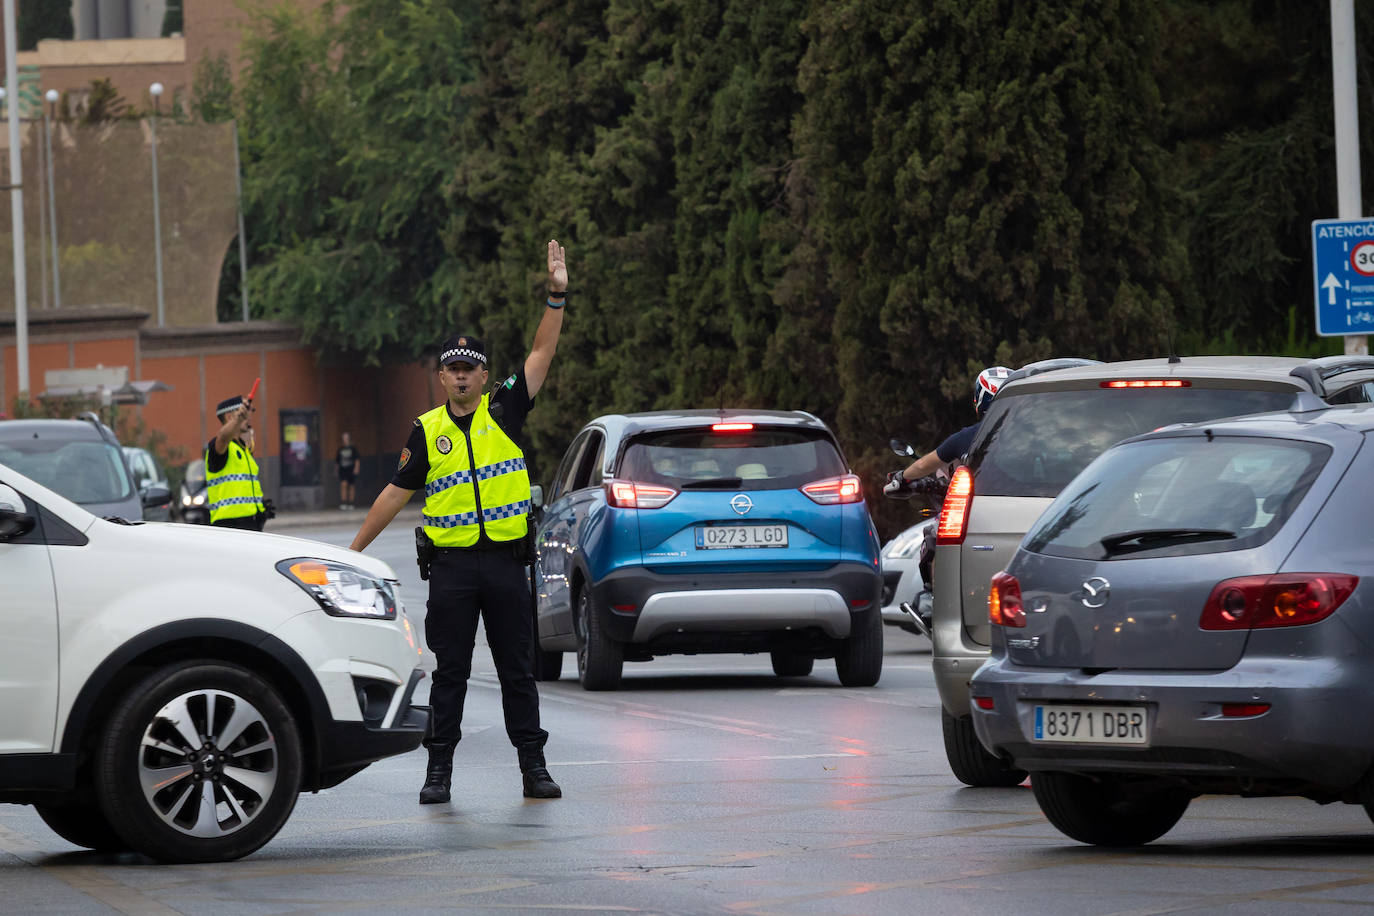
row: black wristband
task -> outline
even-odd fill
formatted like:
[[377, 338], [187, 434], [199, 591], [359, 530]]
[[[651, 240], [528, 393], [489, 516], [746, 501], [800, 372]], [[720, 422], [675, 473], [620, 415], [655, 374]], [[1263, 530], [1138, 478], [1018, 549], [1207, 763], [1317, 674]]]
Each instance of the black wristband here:
[[[550, 291], [548, 295], [547, 304], [549, 308], [560, 309], [564, 307], [567, 303], [568, 298], [571, 294], [571, 290], [565, 290], [557, 292]], [[559, 299], [564, 300], [560, 302], [554, 302]]]

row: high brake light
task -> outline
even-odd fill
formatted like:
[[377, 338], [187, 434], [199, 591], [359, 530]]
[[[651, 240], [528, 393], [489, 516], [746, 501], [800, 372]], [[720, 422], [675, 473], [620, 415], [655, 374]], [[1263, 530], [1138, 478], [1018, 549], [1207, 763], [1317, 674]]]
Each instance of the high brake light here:
[[605, 484], [607, 503], [614, 507], [636, 509], [655, 509], [667, 505], [678, 493], [677, 489], [623, 480], [607, 480]]
[[1358, 583], [1358, 577], [1344, 574], [1320, 573], [1292, 573], [1232, 578], [1218, 583], [1211, 592], [1202, 612], [1199, 625], [1202, 630], [1243, 630], [1301, 625], [1316, 622], [1328, 616], [1348, 598]]
[[1026, 620], [1019, 582], [1014, 576], [1002, 571], [992, 577], [988, 597], [990, 624], [1009, 627], [1026, 627]]
[[850, 474], [811, 483], [800, 487], [801, 491], [816, 503], [826, 505], [854, 503], [862, 501], [862, 489], [860, 479], [855, 475]]
[[1166, 388], [1186, 388], [1191, 387], [1191, 382], [1187, 380], [1169, 379], [1135, 379], [1131, 380], [1124, 380], [1104, 381], [1100, 383], [1100, 388], [1119, 389]]
[[936, 531], [936, 545], [949, 544], [961, 544], [965, 537], [968, 516], [973, 496], [973, 481], [972, 474], [967, 467], [962, 466], [955, 471], [945, 495]]
[[711, 425], [712, 431], [716, 433], [725, 433], [748, 432], [754, 430], [754, 424], [741, 422], [731, 423], [722, 422]]

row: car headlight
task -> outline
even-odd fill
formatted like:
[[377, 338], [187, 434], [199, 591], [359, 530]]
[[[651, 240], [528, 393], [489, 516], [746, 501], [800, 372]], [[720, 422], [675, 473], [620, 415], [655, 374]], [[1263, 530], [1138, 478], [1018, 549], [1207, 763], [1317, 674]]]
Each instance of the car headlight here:
[[325, 612], [333, 616], [391, 620], [396, 619], [398, 603], [393, 582], [373, 577], [355, 567], [342, 563], [309, 558], [295, 558], [280, 561], [275, 565], [279, 572], [298, 585], [314, 598]]
[[891, 559], [907, 559], [918, 553], [924, 538], [922, 530], [911, 534], [902, 534], [892, 540], [882, 549], [882, 556]]
[[192, 503], [197, 506], [204, 505], [206, 501], [206, 494], [202, 492], [196, 494], [192, 500]]

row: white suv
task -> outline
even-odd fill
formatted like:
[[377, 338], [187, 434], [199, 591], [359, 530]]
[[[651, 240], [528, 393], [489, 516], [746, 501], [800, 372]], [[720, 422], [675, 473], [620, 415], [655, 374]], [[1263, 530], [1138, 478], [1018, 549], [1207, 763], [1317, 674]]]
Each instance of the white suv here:
[[285, 823], [299, 793], [334, 786], [374, 761], [418, 747], [428, 720], [427, 709], [410, 704], [420, 678], [419, 650], [389, 566], [364, 555], [310, 541], [238, 530], [108, 522], [0, 463], [0, 633], [0, 802], [31, 804], [59, 835], [78, 845], [100, 850], [133, 850], [165, 861], [200, 862], [241, 858], [267, 843]]

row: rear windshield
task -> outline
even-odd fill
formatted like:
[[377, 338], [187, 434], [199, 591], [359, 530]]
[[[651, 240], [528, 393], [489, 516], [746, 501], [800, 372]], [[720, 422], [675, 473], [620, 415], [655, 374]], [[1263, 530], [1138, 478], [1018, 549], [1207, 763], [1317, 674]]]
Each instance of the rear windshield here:
[[1189, 436], [1130, 443], [1109, 452], [1077, 478], [1045, 512], [1027, 534], [1024, 547], [1034, 552], [1083, 559], [1108, 559], [1138, 556], [1170, 556], [1238, 550], [1259, 546], [1270, 539], [1299, 504], [1330, 454], [1330, 448], [1320, 444], [1273, 439]]
[[132, 491], [121, 449], [102, 441], [45, 437], [16, 439], [0, 443], [0, 461], [77, 504], [92, 504], [116, 502], [131, 497]]
[[835, 445], [824, 433], [809, 430], [756, 428], [748, 432], [715, 433], [708, 428], [654, 433], [634, 438], [625, 449], [617, 476], [630, 480], [687, 489], [765, 490], [794, 488], [818, 480], [842, 475], [848, 471]]
[[1114, 443], [1168, 425], [1285, 409], [1293, 402], [1294, 390], [1250, 390], [1193, 387], [1178, 389], [1089, 389], [1041, 392], [994, 401], [969, 457], [978, 495], [1054, 497], [1090, 462]]

